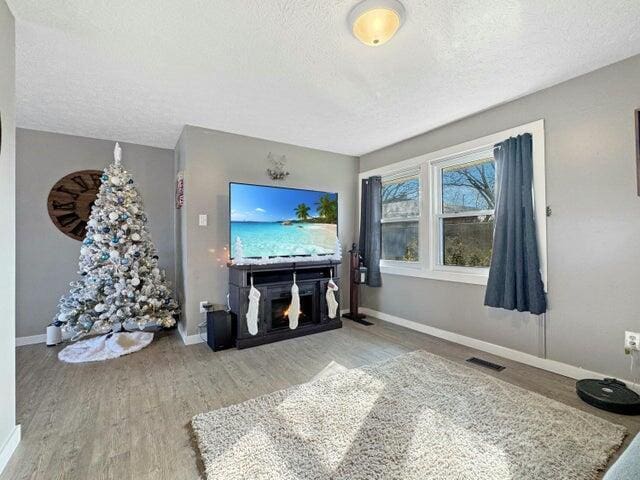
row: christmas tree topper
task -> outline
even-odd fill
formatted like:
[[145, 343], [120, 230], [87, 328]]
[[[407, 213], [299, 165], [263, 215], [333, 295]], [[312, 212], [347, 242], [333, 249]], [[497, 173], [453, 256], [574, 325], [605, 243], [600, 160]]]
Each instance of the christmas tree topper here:
[[118, 142], [117, 141], [114, 150], [114, 156], [115, 164], [119, 166], [121, 164], [122, 154], [122, 150]]

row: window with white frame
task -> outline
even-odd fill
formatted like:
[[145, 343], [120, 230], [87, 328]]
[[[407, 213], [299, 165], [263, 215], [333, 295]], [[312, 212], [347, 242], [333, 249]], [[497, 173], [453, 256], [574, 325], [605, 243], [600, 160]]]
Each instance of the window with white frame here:
[[435, 234], [433, 248], [435, 268], [453, 270], [486, 268], [490, 266], [493, 239], [496, 190], [496, 174], [493, 150], [489, 148], [448, 159], [432, 164], [432, 186], [436, 197], [434, 202], [435, 210], [430, 227]]
[[420, 224], [421, 202], [419, 169], [410, 170], [383, 177], [382, 190], [382, 259], [389, 261], [410, 262], [414, 263], [420, 261], [420, 237], [419, 230]]
[[544, 120], [534, 122], [393, 164], [363, 172], [361, 176], [381, 175], [383, 184], [382, 199], [382, 256], [380, 264], [382, 273], [412, 276], [486, 285], [492, 252], [497, 179], [493, 148], [496, 143], [527, 132], [533, 135], [533, 185], [535, 216], [542, 276], [546, 286], [546, 234], [544, 152]]

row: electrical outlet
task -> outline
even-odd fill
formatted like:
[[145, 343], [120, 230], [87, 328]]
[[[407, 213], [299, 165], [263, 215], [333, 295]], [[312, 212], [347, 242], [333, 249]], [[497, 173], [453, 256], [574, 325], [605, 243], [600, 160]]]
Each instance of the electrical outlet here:
[[629, 354], [632, 351], [640, 351], [640, 333], [627, 331], [625, 333], [625, 353]]
[[206, 301], [201, 301], [199, 304], [199, 309], [200, 313], [205, 313], [207, 312], [207, 308], [210, 306], [210, 302]]

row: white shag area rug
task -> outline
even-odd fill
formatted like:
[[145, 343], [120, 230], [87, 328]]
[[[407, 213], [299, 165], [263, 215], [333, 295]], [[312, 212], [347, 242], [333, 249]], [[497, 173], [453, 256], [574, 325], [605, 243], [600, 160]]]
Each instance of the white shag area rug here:
[[192, 424], [208, 479], [295, 480], [329, 479], [358, 480], [398, 479], [567, 480], [595, 479], [606, 464], [610, 456], [621, 444], [626, 433], [623, 427], [432, 354], [418, 351], [378, 364], [352, 370], [193, 417]]
[[86, 362], [101, 361], [115, 358], [138, 351], [149, 345], [153, 339], [154, 334], [147, 332], [120, 332], [106, 335], [97, 336], [84, 340], [78, 341], [66, 347], [58, 353], [59, 360], [69, 363], [81, 363]]

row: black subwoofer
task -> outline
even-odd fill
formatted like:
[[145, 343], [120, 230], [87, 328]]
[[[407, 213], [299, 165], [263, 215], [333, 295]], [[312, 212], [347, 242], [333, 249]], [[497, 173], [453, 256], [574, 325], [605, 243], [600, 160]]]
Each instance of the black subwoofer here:
[[216, 310], [206, 312], [207, 328], [207, 343], [212, 350], [217, 351], [235, 347], [236, 337], [236, 330], [234, 318], [230, 313], [223, 310]]

